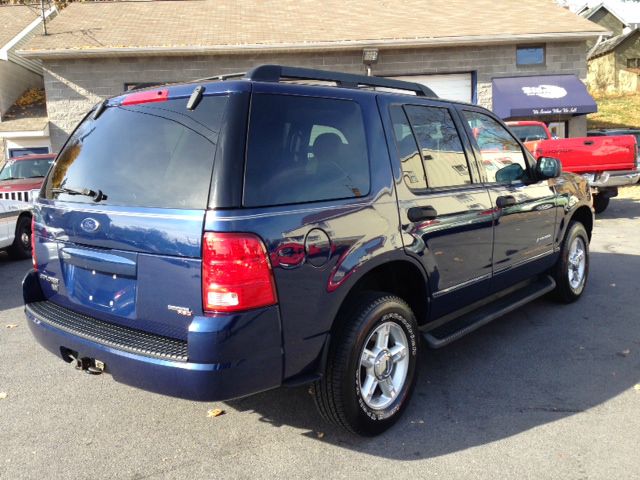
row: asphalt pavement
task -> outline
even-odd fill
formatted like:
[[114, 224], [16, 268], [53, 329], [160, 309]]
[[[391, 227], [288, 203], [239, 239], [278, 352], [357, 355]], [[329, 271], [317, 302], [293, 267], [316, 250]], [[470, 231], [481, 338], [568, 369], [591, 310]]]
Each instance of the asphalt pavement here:
[[[424, 351], [420, 359], [420, 374], [410, 408], [394, 428], [378, 438], [362, 439], [325, 424], [317, 413], [306, 387], [276, 390], [229, 402], [201, 403], [165, 397], [115, 383], [108, 375], [92, 376], [77, 371], [36, 344], [30, 334], [23, 314], [20, 281], [31, 262], [12, 260], [0, 253], [0, 479], [203, 478], [392, 478], [581, 479], [640, 478], [640, 206], [640, 185], [612, 200], [609, 209], [597, 219], [591, 249], [591, 274], [582, 300], [566, 307], [544, 298], [498, 320], [444, 349]], [[208, 416], [209, 410], [218, 408], [226, 413], [216, 417]]]

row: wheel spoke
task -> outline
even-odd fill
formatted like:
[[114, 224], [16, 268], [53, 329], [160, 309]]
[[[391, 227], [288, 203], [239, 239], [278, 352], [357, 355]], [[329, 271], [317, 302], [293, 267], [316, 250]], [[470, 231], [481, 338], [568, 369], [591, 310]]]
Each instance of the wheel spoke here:
[[389, 398], [394, 398], [396, 394], [396, 391], [391, 377], [388, 377], [380, 382], [380, 387], [384, 395]]
[[390, 353], [392, 357], [392, 363], [396, 363], [406, 357], [407, 353], [407, 349], [404, 345], [398, 344], [397, 344], [392, 348], [390, 349]]
[[382, 325], [378, 331], [375, 344], [377, 348], [382, 349], [386, 349], [388, 346], [389, 337], [390, 329], [390, 324], [386, 324]]
[[367, 369], [373, 368], [376, 355], [371, 351], [365, 348], [363, 351], [361, 359], [361, 365], [365, 367]]
[[364, 385], [362, 387], [362, 393], [363, 397], [367, 402], [371, 402], [371, 400], [378, 384], [378, 382], [374, 375], [367, 375], [365, 379]]

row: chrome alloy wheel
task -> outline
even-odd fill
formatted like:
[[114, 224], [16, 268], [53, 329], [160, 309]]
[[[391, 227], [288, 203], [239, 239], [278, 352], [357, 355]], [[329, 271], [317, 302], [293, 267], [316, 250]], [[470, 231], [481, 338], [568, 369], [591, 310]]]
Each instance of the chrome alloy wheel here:
[[20, 235], [20, 240], [24, 248], [30, 248], [31, 244], [31, 242], [30, 233], [27, 231], [23, 231]]
[[360, 367], [358, 371], [358, 380], [362, 399], [369, 408], [376, 410], [382, 410], [389, 406], [397, 397], [402, 390], [406, 379], [409, 365], [408, 344], [407, 337], [404, 331], [396, 322], [386, 322], [381, 324], [371, 332], [364, 345], [360, 358]]
[[586, 269], [586, 247], [584, 241], [581, 237], [576, 237], [571, 244], [568, 257], [568, 277], [569, 283], [572, 289], [576, 290], [580, 288], [584, 282]]

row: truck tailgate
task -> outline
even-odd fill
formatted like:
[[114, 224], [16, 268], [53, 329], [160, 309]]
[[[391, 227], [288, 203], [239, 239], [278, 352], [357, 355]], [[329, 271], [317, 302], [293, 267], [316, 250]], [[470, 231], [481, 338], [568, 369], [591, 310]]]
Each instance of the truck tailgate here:
[[538, 158], [545, 156], [557, 158], [561, 161], [564, 171], [575, 173], [597, 173], [607, 171], [623, 171], [636, 170], [637, 149], [635, 137], [628, 135], [621, 136], [586, 137], [526, 142], [525, 146]]

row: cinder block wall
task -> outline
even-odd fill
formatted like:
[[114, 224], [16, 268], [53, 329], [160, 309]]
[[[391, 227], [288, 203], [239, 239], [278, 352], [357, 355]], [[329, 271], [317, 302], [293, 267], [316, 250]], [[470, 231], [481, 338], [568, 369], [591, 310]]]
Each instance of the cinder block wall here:
[[[191, 80], [213, 75], [243, 71], [260, 64], [273, 63], [311, 67], [364, 74], [360, 50], [351, 52], [295, 53], [180, 57], [176, 56], [121, 58], [66, 59], [46, 60], [43, 65], [53, 148], [57, 151], [78, 122], [91, 107], [102, 99], [122, 92], [126, 83], [165, 82]], [[584, 42], [547, 43], [546, 50], [546, 65], [523, 67], [516, 67], [516, 45], [477, 46], [402, 50], [381, 50], [378, 64], [372, 69], [375, 75], [386, 76], [416, 74], [467, 72], [475, 71], [477, 75], [478, 100], [481, 105], [491, 108], [491, 80], [495, 77], [566, 73], [576, 74], [583, 80], [586, 76], [586, 47]]]

